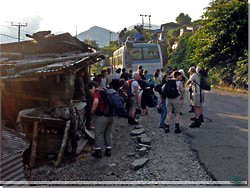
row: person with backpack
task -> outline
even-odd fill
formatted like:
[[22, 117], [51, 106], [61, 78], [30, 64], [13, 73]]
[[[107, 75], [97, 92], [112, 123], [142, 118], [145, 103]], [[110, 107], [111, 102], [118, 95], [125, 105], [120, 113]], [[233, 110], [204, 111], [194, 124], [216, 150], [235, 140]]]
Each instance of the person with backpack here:
[[141, 100], [139, 95], [140, 89], [140, 85], [139, 87], [138, 81], [140, 78], [140, 76], [138, 72], [134, 72], [133, 75], [133, 80], [128, 80], [128, 84], [130, 81], [129, 87], [128, 85], [129, 91], [128, 95], [129, 99], [129, 109], [128, 120], [128, 124], [133, 125], [138, 125], [139, 123], [135, 120], [136, 112], [136, 107], [139, 106], [140, 106]]
[[197, 73], [195, 67], [191, 67], [189, 70], [190, 76], [189, 80], [187, 81], [187, 85], [191, 86], [192, 88], [192, 93], [191, 100], [193, 107], [194, 105], [194, 110], [195, 116], [194, 120], [189, 127], [192, 128], [200, 127], [201, 123], [201, 121], [200, 117], [201, 113], [202, 105], [204, 101], [204, 95], [203, 91], [200, 86], [201, 82], [201, 81], [198, 74]]
[[160, 124], [159, 128], [165, 128], [165, 124], [164, 123], [167, 116], [167, 101], [168, 103], [166, 96], [164, 95], [163, 97], [163, 93], [162, 91], [163, 87], [165, 84], [170, 78], [171, 77], [167, 74], [166, 74], [163, 76], [162, 83], [160, 86], [160, 89], [158, 91], [160, 95], [161, 112]]
[[149, 115], [148, 114], [148, 107], [155, 107], [156, 104], [155, 103], [154, 93], [153, 90], [148, 84], [145, 80], [141, 79], [139, 79], [138, 82], [139, 85], [142, 90], [141, 97], [141, 107], [142, 111], [141, 116]]
[[105, 102], [102, 96], [102, 92], [105, 92], [99, 88], [99, 91], [97, 88], [97, 83], [93, 82], [90, 82], [88, 86], [88, 91], [93, 95], [92, 113], [94, 117], [95, 121], [95, 150], [93, 154], [91, 155], [97, 158], [102, 158], [102, 150], [104, 143], [106, 148], [105, 151], [105, 155], [107, 156], [111, 156], [112, 142], [112, 136], [113, 116], [113, 112], [112, 107], [108, 106], [108, 104], [105, 104]]
[[[169, 79], [163, 87], [163, 97], [166, 97], [168, 101], [167, 108], [168, 110], [167, 117], [165, 120], [165, 133], [168, 133], [169, 131], [169, 124], [173, 108], [175, 110], [175, 116], [176, 114], [175, 121], [175, 133], [180, 133], [181, 131], [179, 125], [180, 116], [180, 112], [182, 108], [184, 100], [184, 91], [182, 83], [181, 84], [182, 75], [180, 72], [176, 71], [173, 74], [174, 78], [170, 80]], [[172, 110], [169, 109], [171, 109], [172, 107]]]

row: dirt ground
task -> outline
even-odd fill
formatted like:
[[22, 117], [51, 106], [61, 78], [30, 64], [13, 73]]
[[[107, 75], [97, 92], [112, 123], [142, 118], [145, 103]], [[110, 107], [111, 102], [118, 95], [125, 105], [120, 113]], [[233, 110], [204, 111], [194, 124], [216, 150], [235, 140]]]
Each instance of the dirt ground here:
[[85, 151], [80, 154], [75, 162], [69, 162], [69, 160], [64, 160], [61, 166], [57, 168], [53, 167], [54, 160], [52, 159], [45, 165], [36, 168], [32, 170], [31, 176], [30, 177], [26, 171], [27, 179], [30, 181], [211, 181], [212, 179], [203, 167], [199, 162], [195, 152], [191, 151], [189, 134], [185, 134], [190, 130], [188, 126], [190, 122], [190, 118], [194, 114], [188, 113], [190, 101], [186, 100], [181, 118], [180, 126], [183, 132], [179, 134], [174, 134], [174, 119], [172, 116], [172, 121], [170, 129], [170, 133], [165, 134], [164, 130], [159, 128], [160, 115], [155, 108], [149, 109], [149, 115], [140, 117], [139, 120], [140, 124], [144, 127], [146, 135], [152, 139], [151, 148], [143, 157], [148, 159], [148, 161], [144, 166], [137, 170], [132, 169], [132, 163], [137, 159], [141, 158], [138, 152], [138, 136], [131, 136], [130, 133], [135, 127], [127, 124], [127, 119], [116, 117], [114, 122], [113, 131], [113, 141], [112, 156], [108, 157], [104, 156], [100, 159], [92, 157], [90, 147], [85, 147]]

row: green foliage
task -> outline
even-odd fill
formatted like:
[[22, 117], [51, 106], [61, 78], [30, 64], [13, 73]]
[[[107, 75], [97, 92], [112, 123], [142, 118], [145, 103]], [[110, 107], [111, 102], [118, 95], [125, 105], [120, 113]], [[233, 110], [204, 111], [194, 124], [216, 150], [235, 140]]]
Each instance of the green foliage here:
[[99, 49], [99, 48], [98, 44], [96, 40], [84, 40], [84, 44], [85, 43], [91, 46], [97, 50]]
[[114, 41], [112, 41], [110, 42], [110, 46], [106, 46], [102, 48], [100, 48], [100, 52], [101, 50], [104, 54], [105, 55], [109, 56], [110, 58], [112, 56], [113, 52], [119, 48], [118, 40]]
[[189, 33], [185, 33], [179, 38], [178, 42], [178, 46], [172, 54], [171, 58], [171, 62], [175, 64], [179, 64], [182, 68], [187, 69], [188, 69], [189, 65], [190, 65], [189, 58], [189, 48], [189, 38], [191, 37], [192, 33], [188, 32]]
[[[238, 61], [236, 65], [236, 69], [234, 70], [233, 85], [234, 87], [238, 87], [247, 89], [248, 85], [248, 60], [247, 58], [243, 58]], [[247, 54], [247, 51], [246, 52]]]
[[176, 22], [181, 25], [186, 25], [186, 26], [191, 24], [191, 16], [190, 18], [188, 14], [180, 13], [178, 17], [176, 17]]
[[[198, 64], [204, 68], [209, 70], [213, 84], [226, 84], [238, 88], [248, 88], [248, 10], [248, 4], [247, 0], [213, 0], [200, 20], [194, 21], [192, 24], [196, 31], [194, 34], [189, 33], [184, 33], [184, 35], [180, 37], [176, 37], [173, 33], [174, 31], [169, 32], [167, 37], [168, 55], [168, 63], [183, 69], [187, 70], [189, 66], [198, 65]], [[178, 43], [178, 47], [174, 50], [172, 48], [173, 43]]]
[[191, 55], [191, 59], [195, 62], [200, 62], [206, 68], [211, 69], [215, 67], [218, 69], [217, 74], [221, 79], [223, 83], [237, 87], [247, 87], [247, 80], [246, 82], [247, 75], [247, 67], [246, 63], [248, 58], [248, 54], [246, 53], [248, 46], [248, 5], [247, 0], [241, 0], [243, 1], [235, 0], [216, 0], [212, 1], [203, 16], [203, 18], [200, 22], [202, 27], [197, 31], [193, 37], [193, 46], [195, 47]]
[[101, 73], [101, 71], [106, 69], [110, 67], [108, 66], [101, 66], [101, 63], [95, 63], [97, 64], [93, 64], [91, 67], [91, 74], [96, 73], [97, 75]]
[[231, 59], [230, 63], [235, 65], [239, 57], [242, 57], [244, 54], [244, 49], [247, 49], [247, 42], [248, 34], [247, 36], [248, 26], [248, 9], [246, 0], [242, 1], [234, 0], [229, 1], [225, 0], [218, 0], [211, 3], [211, 7], [208, 7], [207, 11], [204, 13], [204, 17], [202, 21], [202, 27], [197, 33], [199, 39], [198, 44], [201, 47], [196, 49], [195, 56], [196, 59], [204, 59], [207, 66], [219, 66], [218, 65], [224, 66], [226, 60]]

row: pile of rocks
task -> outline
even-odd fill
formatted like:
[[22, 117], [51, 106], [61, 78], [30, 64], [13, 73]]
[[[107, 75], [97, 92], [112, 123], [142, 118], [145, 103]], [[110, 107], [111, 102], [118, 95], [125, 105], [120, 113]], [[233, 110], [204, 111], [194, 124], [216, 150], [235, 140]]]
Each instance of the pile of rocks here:
[[134, 142], [137, 144], [135, 148], [136, 148], [135, 152], [137, 153], [128, 153], [128, 156], [135, 156], [139, 159], [134, 160], [132, 164], [131, 163], [132, 169], [137, 170], [144, 166], [149, 160], [149, 159], [145, 157], [151, 148], [151, 143], [152, 141], [150, 137], [145, 134], [145, 130], [143, 126], [142, 125], [138, 125], [131, 131], [130, 135], [134, 137], [137, 137], [137, 142]]

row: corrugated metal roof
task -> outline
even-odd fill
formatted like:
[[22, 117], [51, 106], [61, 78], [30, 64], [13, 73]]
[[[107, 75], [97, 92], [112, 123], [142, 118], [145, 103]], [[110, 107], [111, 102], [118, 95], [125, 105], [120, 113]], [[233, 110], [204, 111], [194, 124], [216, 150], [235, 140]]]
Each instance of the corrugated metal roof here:
[[[42, 59], [38, 60], [31, 60], [27, 59], [22, 61], [21, 63], [15, 62], [16, 64], [16, 69], [22, 70], [19, 72], [17, 72], [13, 75], [9, 76], [4, 76], [0, 77], [1, 80], [20, 78], [28, 76], [41, 76], [50, 74], [59, 74], [63, 73], [68, 69], [76, 69], [80, 67], [82, 68], [89, 65], [101, 60], [105, 57], [98, 52], [95, 53], [86, 53], [68, 56], [68, 57], [61, 58], [45, 59], [47, 60]], [[10, 68], [13, 69], [13, 67]]]
[[0, 180], [3, 181], [24, 181], [25, 179], [24, 173], [23, 170], [23, 152], [29, 147], [29, 143], [24, 137], [13, 130], [3, 126], [2, 128], [1, 143], [1, 153], [0, 172], [1, 170], [0, 176]]
[[15, 154], [22, 152], [29, 147], [29, 143], [25, 137], [19, 134], [15, 131], [9, 128], [5, 127], [2, 128], [1, 143], [1, 159], [4, 159], [9, 157]]
[[49, 74], [61, 74], [67, 69], [71, 68], [74, 69], [79, 67], [77, 66], [88, 66], [88, 65], [104, 59], [104, 57], [92, 47], [67, 33], [56, 35], [51, 34], [49, 30], [35, 33], [30, 37], [36, 40], [17, 42], [19, 43], [0, 44], [1, 51], [0, 56], [0, 68], [1, 66], [0, 75], [0, 79], [9, 79], [18, 78], [26, 76], [41, 76]]

